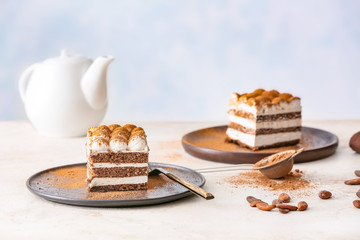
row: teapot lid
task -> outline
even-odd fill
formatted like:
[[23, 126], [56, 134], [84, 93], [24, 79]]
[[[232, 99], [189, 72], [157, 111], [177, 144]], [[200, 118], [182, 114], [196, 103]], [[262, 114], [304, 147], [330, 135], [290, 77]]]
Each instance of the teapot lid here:
[[65, 50], [61, 50], [60, 56], [55, 57], [45, 60], [45, 62], [57, 62], [72, 63], [81, 62], [87, 60], [87, 61], [91, 61], [91, 59], [87, 57], [79, 55], [73, 54]]

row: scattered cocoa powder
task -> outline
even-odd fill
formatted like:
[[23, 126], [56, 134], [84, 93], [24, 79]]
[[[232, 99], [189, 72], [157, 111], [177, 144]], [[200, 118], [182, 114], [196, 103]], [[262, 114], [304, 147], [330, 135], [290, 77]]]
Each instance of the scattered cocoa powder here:
[[52, 180], [52, 185], [55, 187], [66, 189], [83, 188], [87, 185], [85, 181], [86, 177], [86, 168], [85, 168], [81, 166], [75, 166], [77, 167], [65, 168], [61, 168], [51, 171], [50, 171], [46, 174], [56, 176], [51, 178], [51, 176], [47, 177], [48, 181]]
[[257, 171], [252, 171], [250, 172], [242, 172], [235, 176], [230, 177], [224, 180], [231, 184], [236, 188], [244, 185], [255, 188], [259, 188], [259, 187], [274, 191], [300, 190], [301, 189], [314, 188], [314, 184], [309, 180], [305, 179], [303, 176], [303, 172], [299, 171], [293, 171], [288, 175], [280, 179], [270, 179], [265, 176]]
[[169, 160], [175, 161], [176, 160], [183, 160], [184, 158], [185, 157], [181, 154], [176, 152], [174, 152], [167, 154], [163, 155], [163, 158]]
[[151, 149], [181, 149], [181, 141], [177, 140], [173, 141], [159, 141], [155, 143], [154, 143], [151, 145]]

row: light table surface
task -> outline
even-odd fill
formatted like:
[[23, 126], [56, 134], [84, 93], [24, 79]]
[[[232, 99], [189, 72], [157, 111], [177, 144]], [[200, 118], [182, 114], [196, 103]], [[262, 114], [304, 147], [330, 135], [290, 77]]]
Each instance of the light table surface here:
[[[346, 179], [354, 178], [354, 169], [360, 169], [360, 155], [353, 152], [347, 145], [351, 135], [360, 130], [360, 120], [306, 121], [302, 125], [324, 129], [339, 136], [339, 147], [334, 155], [322, 160], [294, 165], [315, 179], [316, 183], [334, 194], [330, 200], [320, 200], [315, 193], [295, 199], [308, 201], [309, 209], [303, 212], [294, 212], [284, 215], [276, 211], [266, 212], [250, 207], [245, 198], [250, 194], [270, 202], [280, 192], [271, 192], [263, 189], [243, 188], [235, 188], [223, 179], [237, 174], [238, 172], [204, 173], [207, 181], [204, 188], [215, 195], [215, 199], [207, 201], [194, 196], [177, 201], [160, 205], [129, 208], [95, 208], [71, 206], [49, 202], [29, 192], [25, 184], [28, 177], [39, 171], [56, 166], [81, 162], [85, 162], [85, 138], [52, 138], [39, 135], [28, 122], [0, 122], [0, 164], [1, 168], [0, 181], [0, 239], [211, 239], [360, 239], [360, 209], [356, 209], [351, 202], [358, 198], [354, 195], [360, 186], [348, 186], [343, 183]], [[209, 167], [224, 166], [225, 164], [211, 162], [195, 158], [189, 155], [181, 148], [181, 137], [187, 132], [202, 128], [222, 124], [214, 122], [143, 122], [138, 124], [146, 130], [150, 149], [150, 161], [170, 163], [195, 169]]]

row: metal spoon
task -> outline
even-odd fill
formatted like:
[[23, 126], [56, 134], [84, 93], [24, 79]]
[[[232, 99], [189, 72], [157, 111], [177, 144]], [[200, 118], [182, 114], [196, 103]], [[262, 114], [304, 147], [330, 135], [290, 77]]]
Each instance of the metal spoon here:
[[189, 190], [191, 192], [198, 196], [204, 198], [202, 199], [209, 200], [215, 198], [213, 197], [215, 196], [208, 192], [207, 192], [201, 188], [196, 186], [193, 184], [185, 180], [178, 177], [162, 168], [152, 168], [149, 164], [149, 171], [150, 169], [149, 176], [154, 176], [160, 174], [160, 173], [164, 175], [170, 179], [178, 183]]
[[[292, 170], [294, 162], [294, 157], [304, 151], [304, 148], [299, 148], [301, 149], [283, 151], [266, 157], [260, 160], [254, 164], [243, 164], [240, 166], [235, 166], [215, 168], [211, 168], [197, 169], [198, 172], [203, 173], [218, 171], [242, 170], [258, 170], [264, 175], [269, 178], [274, 179], [280, 178], [285, 176]], [[275, 162], [274, 164], [270, 164], [272, 159], [276, 158], [280, 158], [283, 156], [285, 157], [279, 161]]]

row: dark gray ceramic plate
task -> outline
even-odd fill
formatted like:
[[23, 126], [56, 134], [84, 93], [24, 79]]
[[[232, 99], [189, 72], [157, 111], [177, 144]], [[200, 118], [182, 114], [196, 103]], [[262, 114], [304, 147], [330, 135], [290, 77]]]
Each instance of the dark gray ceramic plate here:
[[194, 131], [187, 134], [182, 138], [182, 145], [187, 152], [192, 155], [199, 158], [211, 161], [236, 164], [246, 163], [250, 163], [252, 164], [269, 155], [277, 152], [304, 147], [304, 151], [294, 158], [294, 163], [299, 163], [318, 160], [325, 158], [335, 153], [338, 145], [338, 140], [337, 136], [329, 132], [320, 129], [307, 127], [302, 127], [302, 137], [299, 144], [294, 146], [282, 147], [265, 149], [256, 151], [252, 151], [246, 148], [241, 147], [235, 144], [225, 142], [227, 126], [215, 126], [217, 127], [206, 128]]
[[[192, 195], [194, 195], [185, 188], [162, 175], [154, 176], [149, 176], [149, 189], [140, 191], [127, 191], [117, 192], [99, 193], [89, 192], [86, 188], [85, 178], [86, 178], [86, 163], [79, 163], [77, 164], [67, 165], [49, 169], [37, 173], [29, 178], [26, 183], [29, 190], [35, 194], [50, 201], [66, 204], [82, 206], [101, 207], [119, 207], [140, 206], [158, 204], [176, 200]], [[169, 164], [157, 163], [150, 163], [152, 168], [161, 167], [181, 178], [190, 182], [197, 186], [203, 186], [205, 183], [205, 178], [199, 173], [193, 170], [183, 167]]]

